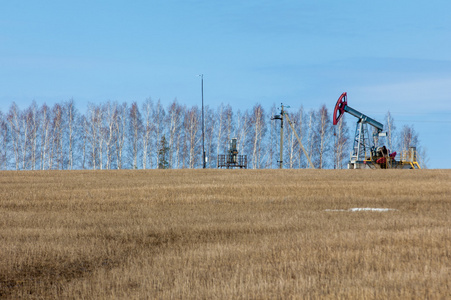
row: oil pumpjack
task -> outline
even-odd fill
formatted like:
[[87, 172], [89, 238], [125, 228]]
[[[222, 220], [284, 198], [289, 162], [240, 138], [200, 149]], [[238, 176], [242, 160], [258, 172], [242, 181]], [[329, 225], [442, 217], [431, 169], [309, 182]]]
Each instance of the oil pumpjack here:
[[397, 160], [397, 152], [389, 153], [391, 151], [384, 146], [378, 148], [377, 145], [371, 145], [371, 141], [369, 137], [368, 124], [375, 128], [373, 135], [373, 137], [385, 137], [386, 133], [383, 130], [383, 125], [379, 122], [360, 112], [347, 105], [347, 94], [345, 91], [338, 99], [334, 109], [333, 118], [333, 125], [337, 125], [344, 113], [346, 112], [352, 115], [358, 119], [356, 126], [355, 135], [350, 160], [348, 164], [348, 169], [377, 168], [408, 168], [412, 169], [416, 168], [420, 169], [417, 159], [416, 148], [411, 146], [406, 153], [402, 153]]

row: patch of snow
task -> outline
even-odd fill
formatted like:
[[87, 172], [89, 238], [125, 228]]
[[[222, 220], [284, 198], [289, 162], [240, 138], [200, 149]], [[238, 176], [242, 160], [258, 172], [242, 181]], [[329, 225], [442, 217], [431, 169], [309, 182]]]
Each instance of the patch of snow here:
[[352, 208], [348, 210], [351, 211], [374, 211], [381, 212], [390, 211], [394, 211], [397, 209], [383, 208]]
[[389, 211], [397, 211], [397, 209], [385, 208], [351, 208], [347, 210], [343, 209], [327, 209], [324, 211], [336, 212], [347, 211], [351, 212], [366, 211], [384, 212]]

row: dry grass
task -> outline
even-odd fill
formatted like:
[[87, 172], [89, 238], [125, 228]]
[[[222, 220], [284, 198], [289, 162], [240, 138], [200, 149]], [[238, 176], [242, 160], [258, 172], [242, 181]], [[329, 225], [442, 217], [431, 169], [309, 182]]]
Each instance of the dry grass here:
[[[322, 298], [392, 299], [401, 298], [438, 299], [451, 297], [451, 170], [339, 170], [154, 170], [150, 171], [82, 171], [0, 172], [0, 298], [27, 298], [144, 299], [148, 298], [205, 299]], [[380, 212], [367, 211], [353, 212], [345, 210], [356, 207], [390, 208], [395, 210]]]

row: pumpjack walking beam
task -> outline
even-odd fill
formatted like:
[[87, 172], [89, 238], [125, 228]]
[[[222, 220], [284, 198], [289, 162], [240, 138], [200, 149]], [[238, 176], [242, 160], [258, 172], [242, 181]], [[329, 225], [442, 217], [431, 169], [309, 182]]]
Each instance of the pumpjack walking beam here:
[[376, 128], [378, 132], [382, 132], [383, 130], [383, 125], [379, 122], [354, 109], [348, 106], [347, 103], [347, 94], [345, 91], [339, 98], [336, 104], [334, 111], [333, 125], [337, 125], [344, 112], [346, 112], [354, 116], [359, 119], [359, 121], [367, 123], [371, 125]]

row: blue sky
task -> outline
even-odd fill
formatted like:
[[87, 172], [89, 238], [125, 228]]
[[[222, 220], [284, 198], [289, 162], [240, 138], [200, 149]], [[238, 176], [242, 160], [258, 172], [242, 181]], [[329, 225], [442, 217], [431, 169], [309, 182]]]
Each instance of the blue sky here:
[[[142, 101], [149, 97], [167, 104], [176, 98], [187, 105], [200, 105], [200, 79], [197, 74], [204, 74], [204, 102], [214, 108], [224, 102], [238, 108], [249, 108], [258, 102], [268, 109], [273, 104], [282, 102], [294, 108], [318, 109], [324, 103], [332, 113], [336, 101], [342, 92], [347, 91], [350, 106], [382, 122], [387, 111], [391, 112], [398, 128], [412, 123], [429, 155], [429, 168], [451, 168], [451, 77], [451, 1], [442, 1], [229, 1], [2, 1], [0, 12], [0, 109], [5, 112], [13, 101], [24, 108], [34, 100], [39, 104], [63, 101], [73, 98], [78, 108], [82, 109], [90, 102], [121, 101]], [[354, 122], [350, 116], [348, 123]]]

